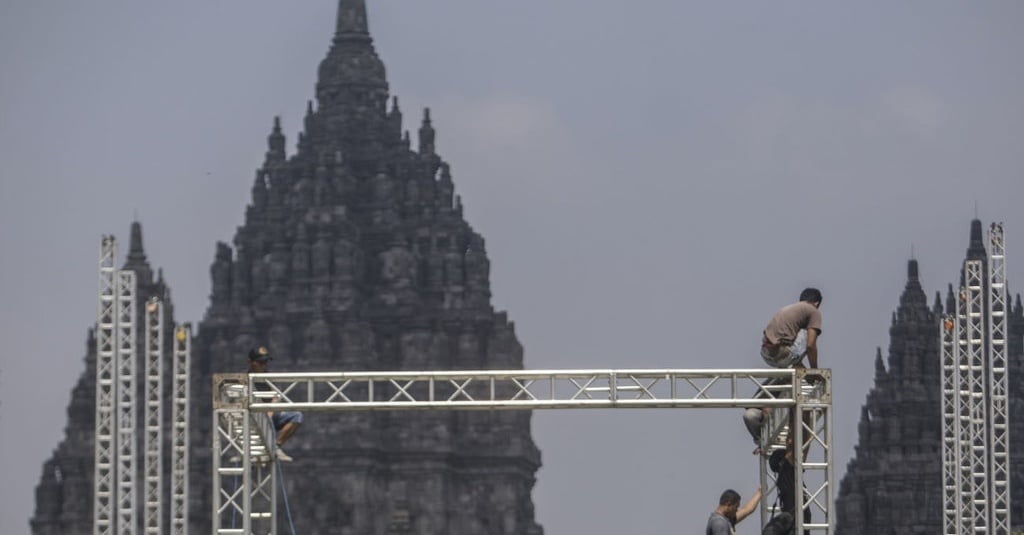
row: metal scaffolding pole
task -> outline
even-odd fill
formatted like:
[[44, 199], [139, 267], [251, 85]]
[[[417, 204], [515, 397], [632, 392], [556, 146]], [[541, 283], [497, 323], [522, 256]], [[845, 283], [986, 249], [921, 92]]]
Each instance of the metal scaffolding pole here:
[[113, 514], [116, 491], [114, 483], [116, 477], [115, 454], [116, 415], [114, 409], [116, 393], [115, 372], [115, 353], [118, 346], [115, 326], [118, 315], [117, 285], [115, 266], [117, 250], [116, 241], [113, 236], [103, 236], [101, 243], [99, 265], [99, 300], [96, 336], [96, 385], [93, 525], [93, 535], [110, 535], [115, 527]]
[[[795, 437], [800, 447], [794, 461], [798, 487], [806, 490], [797, 496], [798, 511], [808, 506], [817, 520], [802, 525], [802, 529], [832, 535], [835, 522], [833, 510], [834, 479], [832, 445], [831, 383], [830, 370], [622, 370], [371, 372], [223, 374], [214, 375], [213, 492], [214, 533], [252, 535], [257, 521], [267, 522], [258, 532], [276, 534], [276, 481], [273, 433], [267, 412], [289, 410], [332, 412], [359, 410], [506, 410], [613, 408], [733, 408], [766, 407], [782, 412], [793, 411], [799, 424]], [[821, 377], [821, 381], [806, 381], [811, 375]], [[787, 385], [781, 388], [769, 387], [768, 383]]]
[[943, 440], [942, 444], [943, 460], [943, 501], [944, 535], [960, 535], [963, 531], [963, 513], [961, 493], [962, 481], [960, 468], [962, 464], [959, 445], [960, 429], [959, 422], [960, 402], [959, 381], [960, 375], [956, 349], [954, 345], [958, 339], [955, 316], [947, 315], [941, 321], [940, 332], [942, 363], [942, 406]]
[[191, 325], [187, 323], [176, 328], [174, 338], [174, 351], [172, 376], [171, 449], [170, 520], [170, 535], [187, 535], [188, 529], [187, 511], [189, 496], [188, 490], [189, 442], [189, 372], [191, 352]]
[[992, 516], [990, 523], [993, 535], [1010, 535], [1010, 486], [1009, 470], [1007, 349], [1006, 345], [1007, 335], [1006, 312], [1007, 307], [1004, 234], [1002, 224], [992, 223], [989, 234], [988, 293], [988, 336], [989, 340], [988, 363], [988, 398], [987, 409], [989, 463], [988, 494], [991, 499], [990, 512]]
[[[783, 511], [776, 505], [782, 503], [778, 486], [779, 474], [769, 468], [768, 461], [775, 452], [792, 450], [782, 455], [792, 456], [792, 466], [803, 466], [800, 470], [793, 469], [794, 489], [804, 489], [794, 495], [794, 511], [805, 511], [810, 517], [809, 522], [804, 523], [804, 514], [793, 515], [797, 533], [816, 530], [831, 533], [835, 522], [833, 509], [834, 481], [832, 440], [833, 434], [831, 407], [831, 370], [812, 370], [797, 369], [796, 376], [800, 389], [793, 407], [775, 409], [768, 416], [766, 424], [762, 426], [761, 487], [765, 492], [761, 504], [762, 527], [773, 516]], [[824, 376], [823, 380], [808, 381], [808, 376]], [[791, 430], [790, 425], [795, 422], [798, 426]], [[785, 388], [793, 388], [786, 383]], [[800, 449], [795, 444], [803, 444]]]
[[143, 532], [148, 535], [162, 535], [163, 531], [162, 515], [163, 493], [163, 381], [164, 346], [163, 342], [164, 312], [163, 304], [159, 298], [153, 297], [147, 303], [145, 309], [145, 376], [144, 459], [144, 501]]
[[270, 417], [266, 414], [245, 410], [245, 383], [238, 381], [215, 393], [214, 405], [213, 464], [214, 480], [212, 510], [215, 534], [225, 535], [265, 533], [276, 534], [276, 475], [274, 431]]
[[120, 535], [134, 535], [137, 531], [137, 495], [136, 491], [137, 449], [136, 366], [136, 274], [129, 270], [122, 270], [117, 273], [117, 346], [116, 413], [117, 433], [116, 437], [117, 523], [114, 530]]
[[983, 277], [983, 262], [979, 260], [968, 260], [965, 264], [965, 315], [962, 347], [966, 350], [966, 365], [967, 381], [967, 405], [969, 409], [967, 454], [969, 479], [971, 516], [971, 529], [977, 534], [991, 533], [989, 523], [990, 518], [989, 511], [990, 500], [988, 483], [987, 432], [985, 419], [987, 386], [985, 378], [985, 319]]

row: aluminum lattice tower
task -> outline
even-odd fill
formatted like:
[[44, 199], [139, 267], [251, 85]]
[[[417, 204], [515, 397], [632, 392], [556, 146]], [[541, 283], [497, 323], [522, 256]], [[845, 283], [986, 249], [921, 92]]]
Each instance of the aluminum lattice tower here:
[[188, 488], [189, 444], [189, 374], [192, 336], [190, 323], [176, 328], [174, 336], [174, 351], [172, 373], [171, 462], [170, 509], [170, 534], [175, 535], [187, 535], [188, 529], [187, 509], [189, 498]]
[[99, 303], [97, 325], [97, 332], [95, 434], [93, 528], [94, 535], [111, 535], [114, 527], [114, 503], [116, 494], [114, 482], [116, 476], [115, 455], [115, 430], [116, 426], [114, 406], [115, 400], [115, 351], [117, 346], [115, 325], [118, 316], [117, 283], [115, 266], [117, 250], [116, 241], [113, 236], [103, 236], [101, 244], [99, 266]]
[[147, 302], [145, 312], [145, 345], [146, 351], [145, 368], [144, 469], [144, 503], [143, 532], [147, 535], [162, 535], [163, 475], [163, 382], [164, 346], [163, 330], [164, 324], [164, 310], [162, 301], [154, 296]]
[[137, 410], [136, 375], [137, 369], [136, 346], [136, 275], [133, 271], [121, 270], [117, 273], [117, 341], [116, 364], [117, 371], [116, 390], [116, 440], [117, 522], [115, 533], [122, 535], [134, 535], [137, 531], [137, 450]]
[[1002, 224], [994, 224], [990, 227], [988, 248], [984, 259], [970, 258], [963, 265], [963, 284], [956, 298], [955, 315], [944, 317], [940, 325], [942, 364], [943, 478], [943, 503], [944, 535], [957, 535], [967, 533], [1005, 535], [1010, 534], [1007, 378], [1005, 248]]

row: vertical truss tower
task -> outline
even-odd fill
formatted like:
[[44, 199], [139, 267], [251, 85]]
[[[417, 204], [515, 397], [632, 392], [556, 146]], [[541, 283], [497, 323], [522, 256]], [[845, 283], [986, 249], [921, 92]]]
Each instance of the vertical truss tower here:
[[962, 283], [956, 303], [955, 314], [946, 316], [941, 323], [943, 449], [944, 535], [958, 535], [964, 533], [1010, 535], [1009, 443], [1008, 439], [1006, 279], [1003, 225], [993, 223], [990, 228], [987, 250], [981, 259], [970, 257], [964, 262]]
[[171, 459], [170, 512], [170, 535], [187, 535], [188, 527], [187, 508], [188, 504], [189, 430], [189, 375], [192, 333], [190, 324], [186, 323], [175, 328], [172, 378]]
[[146, 324], [145, 346], [146, 350], [145, 373], [145, 395], [144, 476], [145, 481], [143, 532], [147, 535], [162, 535], [163, 473], [162, 465], [163, 447], [163, 376], [162, 371], [164, 351], [163, 334], [164, 323], [163, 302], [157, 297], [153, 297], [147, 303], [145, 312]]
[[117, 306], [117, 282], [115, 265], [117, 250], [116, 242], [113, 236], [103, 236], [101, 245], [99, 265], [99, 301], [96, 342], [97, 346], [96, 377], [95, 432], [93, 531], [94, 535], [111, 535], [114, 525], [113, 512], [116, 493], [114, 483], [116, 475], [115, 456], [115, 374], [114, 370], [115, 362]]

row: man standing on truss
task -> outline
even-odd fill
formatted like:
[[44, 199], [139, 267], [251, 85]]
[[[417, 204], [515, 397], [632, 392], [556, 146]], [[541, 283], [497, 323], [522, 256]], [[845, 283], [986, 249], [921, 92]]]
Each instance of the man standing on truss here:
[[[279, 461], [290, 462], [294, 459], [282, 449], [282, 445], [296, 432], [303, 422], [303, 413], [294, 411], [269, 412], [276, 434], [276, 456]], [[272, 359], [266, 347], [261, 346], [251, 350], [248, 355], [249, 365], [248, 373], [267, 373], [269, 369], [269, 363]], [[255, 391], [272, 391], [271, 387], [263, 382], [258, 382], [254, 384]]]

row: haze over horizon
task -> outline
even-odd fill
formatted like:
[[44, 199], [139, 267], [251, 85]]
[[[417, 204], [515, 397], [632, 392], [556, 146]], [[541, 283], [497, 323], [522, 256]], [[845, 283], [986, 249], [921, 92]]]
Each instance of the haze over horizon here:
[[[1006, 223], [1011, 292], [1024, 288], [1024, 180], [1024, 67], [1017, 56], [1024, 47], [1024, 5], [1010, 2], [970, 5], [953, 2], [810, 5], [793, 2], [735, 4], [574, 0], [496, 4], [461, 0], [368, 2], [371, 33], [405, 115], [405, 128], [415, 132], [423, 107], [430, 106], [440, 154], [448, 161], [469, 222], [487, 239], [494, 305], [515, 320], [528, 368], [757, 368], [760, 332], [771, 313], [811, 284], [825, 291], [821, 362], [834, 370], [837, 477], [853, 454], [860, 407], [871, 384], [875, 348], [887, 346], [890, 314], [896, 308], [911, 254], [919, 260], [922, 284], [930, 297], [957, 279], [972, 217]], [[82, 372], [86, 330], [96, 321], [96, 255], [101, 235], [116, 232], [126, 253], [129, 222], [138, 217], [151, 265], [164, 269], [179, 321], [199, 322], [207, 303], [215, 241], [230, 241], [243, 216], [254, 171], [262, 160], [274, 115], [281, 115], [290, 154], [333, 30], [336, 0], [285, 3], [262, 0], [157, 4], [9, 1], [0, 7], [0, 161], [5, 162], [0, 203], [3, 339], [9, 343], [0, 360], [0, 470], [10, 478], [0, 514], [0, 533], [26, 535], [41, 464], [61, 438], [69, 391]], [[757, 466], [737, 411], [537, 411], [533, 431], [544, 460], [533, 495], [539, 521], [548, 534], [700, 531], [722, 488], [733, 487], [746, 496], [756, 487]], [[744, 522], [737, 532], [752, 535], [756, 526]]]

